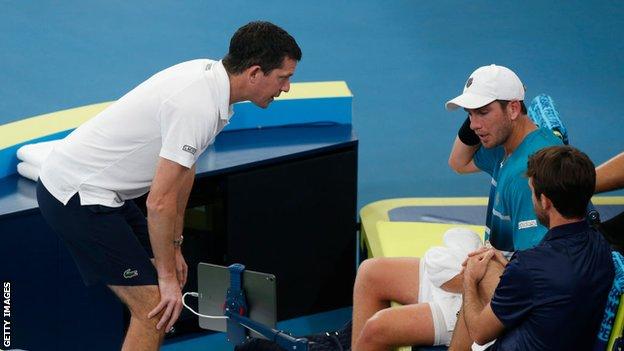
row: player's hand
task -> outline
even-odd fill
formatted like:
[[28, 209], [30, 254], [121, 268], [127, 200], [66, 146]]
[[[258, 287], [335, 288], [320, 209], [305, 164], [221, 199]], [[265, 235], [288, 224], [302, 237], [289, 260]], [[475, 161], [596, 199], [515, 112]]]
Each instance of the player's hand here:
[[491, 249], [483, 245], [483, 247], [481, 247], [475, 251], [472, 252], [468, 254], [468, 257], [473, 257], [471, 256], [479, 255]]
[[492, 259], [496, 262], [500, 263], [503, 267], [507, 267], [506, 266], [509, 262], [506, 257], [505, 257], [501, 251], [495, 249], [491, 249], [494, 251], [494, 255]]
[[482, 247], [481, 247], [475, 251], [469, 253], [466, 259], [463, 261], [462, 266], [465, 267], [467, 263], [471, 256], [472, 257], [477, 255], [481, 255], [485, 252], [489, 250], [489, 248], [484, 246]]
[[464, 273], [464, 280], [469, 282], [478, 283], [484, 276], [489, 262], [495, 254], [493, 250], [490, 249], [480, 255], [474, 255], [468, 258]]
[[178, 282], [181, 289], [183, 288], [187, 281], [188, 271], [188, 267], [186, 263], [180, 248], [179, 247], [175, 249], [175, 253], [176, 273]]
[[157, 315], [162, 311], [164, 311], [156, 327], [159, 330], [166, 325], [165, 331], [169, 331], [177, 320], [178, 319], [182, 309], [182, 297], [180, 285], [175, 276], [168, 277], [159, 277], [160, 303], [148, 314], [148, 318], [151, 318]]
[[468, 254], [468, 258], [462, 263], [462, 266], [466, 267], [465, 266], [467, 262], [470, 257], [483, 254], [484, 252], [488, 250], [492, 250], [494, 253], [493, 260], [499, 263], [504, 267], [508, 264], [509, 261], [506, 258], [500, 250], [497, 250], [493, 248], [482, 247], [482, 248]]

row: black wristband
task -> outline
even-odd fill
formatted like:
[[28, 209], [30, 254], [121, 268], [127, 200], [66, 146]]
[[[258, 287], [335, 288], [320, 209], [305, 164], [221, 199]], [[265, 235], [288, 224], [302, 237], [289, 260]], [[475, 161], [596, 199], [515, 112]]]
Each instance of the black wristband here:
[[476, 133], [470, 128], [470, 119], [468, 116], [459, 130], [458, 135], [459, 139], [466, 145], [471, 146], [475, 146], [479, 144], [480, 140]]

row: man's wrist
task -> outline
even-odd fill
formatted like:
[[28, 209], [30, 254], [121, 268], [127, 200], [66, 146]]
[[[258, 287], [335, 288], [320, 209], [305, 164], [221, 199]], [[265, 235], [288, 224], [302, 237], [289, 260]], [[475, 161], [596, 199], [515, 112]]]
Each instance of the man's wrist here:
[[468, 116], [460, 128], [458, 132], [458, 137], [462, 143], [468, 146], [475, 146], [479, 144], [480, 140], [476, 133], [470, 128], [470, 119]]
[[463, 283], [464, 291], [468, 290], [477, 286], [477, 283], [475, 279], [469, 275], [464, 273], [463, 276]]
[[166, 271], [157, 269], [157, 275], [159, 280], [177, 279], [176, 271], [167, 269]]

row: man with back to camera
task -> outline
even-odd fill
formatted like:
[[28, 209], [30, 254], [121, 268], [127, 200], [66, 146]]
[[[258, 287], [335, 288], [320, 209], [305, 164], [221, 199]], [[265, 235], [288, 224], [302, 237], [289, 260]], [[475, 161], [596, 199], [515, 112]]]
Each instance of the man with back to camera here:
[[[159, 72], [132, 90], [99, 114], [76, 129], [54, 149], [42, 167], [37, 190], [37, 197], [42, 214], [48, 223], [66, 244], [76, 263], [86, 285], [105, 283], [132, 312], [122, 350], [157, 350], [166, 331], [170, 330], [182, 310], [181, 291], [187, 279], [187, 266], [181, 252], [184, 211], [194, 180], [196, 161], [223, 128], [229, 123], [233, 103], [248, 100], [265, 109], [281, 92], [289, 91], [291, 78], [301, 57], [301, 51], [294, 38], [281, 28], [270, 22], [250, 22], [238, 29], [231, 39], [228, 54], [220, 61], [202, 59], [184, 62]], [[146, 219], [132, 200], [148, 192]]]
[[[501, 254], [492, 249], [472, 255], [467, 261], [464, 276], [464, 297], [463, 304], [464, 318], [471, 338], [481, 345], [498, 338], [487, 350], [588, 350], [592, 348], [603, 317], [605, 304], [614, 278], [614, 271], [609, 244], [585, 219], [587, 206], [594, 191], [596, 176], [593, 163], [585, 154], [570, 146], [554, 146], [540, 150], [529, 158], [527, 170], [534, 209], [540, 222], [549, 229], [542, 241], [534, 248], [516, 252], [509, 262]], [[495, 290], [484, 291], [477, 286], [483, 278], [498, 282]]]
[[[563, 143], [547, 129], [538, 129], [528, 116], [524, 103], [525, 87], [515, 73], [503, 66], [490, 65], [479, 68], [471, 74], [464, 86], [463, 94], [445, 104], [450, 111], [462, 106], [469, 114], [458, 133], [449, 158], [449, 166], [458, 173], [469, 173], [484, 170], [492, 176], [492, 184], [488, 204], [486, 223], [486, 240], [496, 249], [508, 252], [530, 248], [540, 242], [547, 229], [539, 224], [532, 209], [531, 193], [524, 177], [528, 156], [541, 148]], [[429, 252], [423, 259], [413, 258], [375, 258], [364, 261], [358, 271], [354, 288], [352, 346], [354, 350], [383, 350], [400, 345], [449, 345], [461, 349], [472, 343], [465, 327], [461, 313], [456, 317], [461, 305], [462, 282], [461, 263], [443, 273], [450, 278], [433, 284], [427, 275], [434, 263], [427, 259]], [[392, 300], [405, 305], [397, 308], [388, 308]], [[465, 248], [462, 252], [466, 256], [473, 248]], [[478, 236], [473, 233], [472, 241], [479, 241]], [[471, 234], [456, 232], [465, 237]]]

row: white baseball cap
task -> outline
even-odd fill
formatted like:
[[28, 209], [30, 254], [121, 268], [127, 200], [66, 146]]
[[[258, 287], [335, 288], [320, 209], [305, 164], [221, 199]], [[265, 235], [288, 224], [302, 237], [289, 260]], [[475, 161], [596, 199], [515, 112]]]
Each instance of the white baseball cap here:
[[474, 109], [482, 107], [496, 100], [505, 100], [509, 101], [513, 100], [524, 101], [525, 88], [516, 74], [508, 68], [491, 64], [492, 65], [480, 67], [471, 74], [464, 87], [463, 94], [445, 103], [446, 110], [452, 111], [460, 107], [470, 109]]

